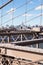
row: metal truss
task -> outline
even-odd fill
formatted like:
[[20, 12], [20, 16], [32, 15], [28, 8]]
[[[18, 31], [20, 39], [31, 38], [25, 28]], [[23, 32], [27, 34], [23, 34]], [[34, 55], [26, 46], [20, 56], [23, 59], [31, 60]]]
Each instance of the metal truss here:
[[4, 55], [0, 55], [0, 65], [43, 65], [37, 62], [38, 63], [36, 63], [29, 60], [18, 58], [13, 57]]

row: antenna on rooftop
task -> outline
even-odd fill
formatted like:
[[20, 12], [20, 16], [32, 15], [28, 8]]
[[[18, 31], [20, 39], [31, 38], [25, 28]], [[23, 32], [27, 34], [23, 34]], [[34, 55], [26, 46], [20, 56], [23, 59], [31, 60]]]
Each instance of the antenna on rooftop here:
[[25, 12], [25, 23], [27, 19], [26, 13], [27, 15], [27, 0], [26, 1]]

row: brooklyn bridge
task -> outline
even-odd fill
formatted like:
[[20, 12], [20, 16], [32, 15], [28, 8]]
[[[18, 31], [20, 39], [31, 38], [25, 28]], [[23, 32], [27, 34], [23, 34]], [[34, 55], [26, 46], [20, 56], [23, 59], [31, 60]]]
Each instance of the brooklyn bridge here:
[[[29, 3], [33, 4], [31, 3], [33, 3], [32, 0], [25, 0], [27, 1], [23, 4], [19, 6], [14, 3], [16, 2], [17, 3], [17, 2], [21, 3], [19, 1], [21, 0], [17, 1], [18, 2], [14, 1], [15, 0], [7, 0], [9, 1], [5, 0], [7, 1], [1, 0], [3, 1], [0, 1], [1, 2], [0, 5], [0, 65], [43, 65], [43, 25], [41, 25], [41, 24], [43, 20], [43, 6], [42, 8], [43, 4], [43, 1], [41, 0], [39, 9], [40, 9], [41, 6], [41, 8], [40, 13], [41, 11], [40, 15], [38, 15], [32, 18], [27, 21], [27, 17], [27, 13], [30, 11], [32, 11], [36, 8], [35, 7], [28, 10], [28, 5], [27, 7], [28, 3], [30, 5]], [[8, 9], [10, 8], [9, 7], [15, 7], [13, 6], [16, 5], [17, 6], [18, 6], [17, 8], [16, 9], [16, 10], [25, 6], [26, 7], [22, 9], [25, 9], [25, 12], [21, 13], [21, 12], [18, 12], [22, 14], [18, 15], [14, 17], [14, 11], [16, 13], [14, 8], [10, 10], [12, 11], [9, 12], [9, 11], [6, 10]], [[21, 18], [19, 19], [19, 17], [24, 16], [23, 14], [25, 13], [25, 19], [23, 18], [24, 21], [19, 24], [21, 25], [15, 25], [17, 24], [14, 25], [15, 18], [17, 21], [18, 19], [21, 21]], [[36, 22], [37, 21], [40, 19], [40, 25], [33, 25], [35, 26], [31, 25], [33, 26], [27, 25], [26, 24], [26, 23], [32, 21], [33, 23], [34, 18]], [[7, 17], [7, 15], [10, 13], [10, 16]], [[8, 13], [4, 13], [6, 12], [4, 11], [5, 9], [7, 12]], [[12, 18], [9, 20], [7, 19]], [[35, 19], [40, 18], [37, 20]], [[5, 8], [8, 7], [8, 8], [7, 9]], [[30, 15], [28, 15], [28, 16], [32, 16]], [[9, 21], [6, 21], [7, 20]], [[3, 22], [4, 21], [6, 22]], [[9, 24], [6, 24], [7, 23]]]

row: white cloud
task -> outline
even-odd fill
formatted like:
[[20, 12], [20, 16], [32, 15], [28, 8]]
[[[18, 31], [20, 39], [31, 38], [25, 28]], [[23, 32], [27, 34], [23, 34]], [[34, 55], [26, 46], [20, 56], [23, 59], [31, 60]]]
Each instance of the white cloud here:
[[[13, 8], [9, 9], [6, 13], [7, 15], [8, 13], [7, 18], [11, 19], [13, 18], [13, 14], [11, 13], [15, 12], [16, 8]], [[11, 18], [9, 18], [9, 17], [10, 17]]]
[[15, 13], [16, 8], [11, 8], [11, 9], [6, 12], [9, 13], [14, 11]]
[[[41, 5], [37, 7], [36, 6], [35, 10], [41, 10]], [[42, 8], [43, 10], [43, 6], [42, 4]]]
[[43, 16], [43, 12], [42, 14], [40, 13], [36, 16]]
[[23, 14], [23, 16], [29, 16], [29, 17], [33, 15], [31, 14]]
[[34, 17], [36, 17], [39, 16], [37, 17], [43, 16], [43, 13], [37, 13], [39, 14], [34, 14]]

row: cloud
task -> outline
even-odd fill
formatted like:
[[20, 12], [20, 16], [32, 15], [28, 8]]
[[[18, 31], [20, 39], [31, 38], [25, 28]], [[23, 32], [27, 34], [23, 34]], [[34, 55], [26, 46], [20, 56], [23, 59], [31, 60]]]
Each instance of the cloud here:
[[39, 14], [34, 14], [34, 16], [32, 16], [33, 18], [39, 16], [37, 17], [43, 16], [43, 13], [37, 13]]
[[33, 15], [31, 14], [23, 14], [23, 16], [28, 16], [29, 17]]
[[[37, 10], [41, 10], [41, 4], [40, 6], [38, 6], [34, 9]], [[42, 4], [42, 8], [43, 10], [43, 6]]]
[[43, 16], [43, 13], [41, 14], [41, 13], [37, 15], [39, 15]]
[[15, 13], [16, 8], [11, 8], [11, 9], [6, 12], [9, 13], [14, 11]]
[[12, 19], [14, 14], [11, 13], [15, 12], [16, 8], [13, 8], [9, 9], [6, 13], [7, 15], [8, 13], [7, 18]]

